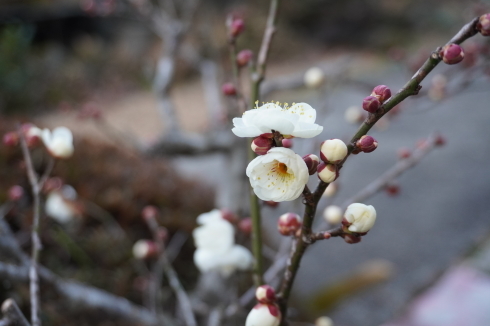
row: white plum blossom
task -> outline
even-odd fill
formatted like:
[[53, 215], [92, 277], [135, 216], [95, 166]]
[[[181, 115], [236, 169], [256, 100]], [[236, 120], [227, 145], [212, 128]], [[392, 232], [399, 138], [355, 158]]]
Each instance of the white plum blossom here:
[[306, 87], [311, 88], [316, 88], [322, 85], [325, 80], [325, 74], [323, 70], [321, 68], [317, 67], [310, 67], [306, 72], [304, 76], [304, 83]]
[[328, 223], [333, 224], [337, 224], [341, 222], [342, 218], [342, 208], [336, 205], [330, 205], [325, 208], [325, 209], [323, 214], [324, 218]]
[[376, 218], [376, 211], [373, 206], [360, 203], [354, 203], [348, 206], [344, 214], [344, 218], [348, 226], [348, 230], [352, 232], [363, 233], [368, 232], [373, 226], [375, 222]]
[[50, 154], [56, 158], [64, 159], [71, 157], [74, 151], [73, 141], [73, 137], [72, 133], [68, 128], [64, 127], [58, 127], [52, 130], [51, 132], [48, 128], [43, 130], [41, 136], [43, 142]]
[[197, 248], [194, 254], [194, 263], [202, 273], [213, 271], [218, 271], [224, 276], [229, 276], [236, 270], [248, 270], [252, 265], [253, 261], [253, 257], [248, 249], [240, 245], [236, 245], [234, 239], [234, 228], [227, 220], [223, 219], [222, 213], [216, 209], [210, 212], [202, 214], [197, 218], [197, 222], [202, 226], [197, 227], [193, 232], [194, 241]]
[[285, 103], [283, 108], [277, 103], [267, 103], [257, 108], [246, 111], [241, 118], [233, 118], [234, 127], [231, 131], [239, 137], [256, 137], [262, 134], [270, 133], [275, 130], [286, 136], [309, 138], [319, 135], [322, 131], [323, 127], [314, 123], [316, 118], [316, 110], [306, 103], [299, 103], [289, 106]]
[[259, 303], [251, 310], [247, 317], [246, 321], [245, 326], [279, 326], [281, 314], [277, 306], [273, 304]]
[[77, 194], [74, 188], [68, 185], [64, 185], [61, 189], [51, 191], [47, 196], [45, 204], [45, 213], [52, 218], [62, 224], [66, 224], [70, 222], [75, 218], [80, 215], [80, 213], [73, 201], [77, 198]]
[[265, 155], [259, 156], [250, 162], [246, 170], [246, 175], [249, 177], [251, 185], [257, 197], [265, 201], [272, 201], [277, 202], [294, 200], [300, 196], [307, 182], [309, 177], [308, 169], [303, 159], [293, 151], [289, 149], [281, 147], [274, 147]]

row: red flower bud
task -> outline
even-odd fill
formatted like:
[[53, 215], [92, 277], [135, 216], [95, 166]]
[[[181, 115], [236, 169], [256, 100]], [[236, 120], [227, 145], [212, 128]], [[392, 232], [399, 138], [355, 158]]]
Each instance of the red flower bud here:
[[381, 105], [380, 101], [376, 97], [372, 96], [367, 96], [369, 97], [364, 98], [362, 105], [363, 109], [371, 113], [375, 113], [379, 108]]
[[236, 18], [235, 20], [234, 18], [229, 27], [230, 34], [232, 37], [236, 37], [238, 36], [244, 31], [245, 25], [243, 20], [239, 18]]
[[246, 235], [250, 235], [252, 231], [252, 221], [250, 217], [248, 217], [241, 220], [238, 225], [238, 229], [244, 233]]
[[488, 13], [481, 16], [480, 15], [479, 21], [477, 25], [477, 28], [483, 36], [490, 36], [490, 13]]
[[377, 147], [378, 143], [372, 136], [364, 135], [356, 142], [356, 145], [362, 152], [367, 153], [374, 151]]
[[282, 138], [282, 143], [283, 147], [287, 148], [291, 148], [293, 146], [293, 142], [292, 139], [288, 139], [284, 138], [283, 140]]
[[385, 85], [379, 85], [375, 87], [370, 95], [375, 97], [382, 103], [383, 103], [391, 97], [391, 90]]
[[282, 215], [281, 215], [278, 220], [278, 229], [281, 234], [285, 236], [295, 235], [296, 231], [300, 229], [302, 222], [301, 224], [301, 219], [298, 214], [292, 213], [286, 213]]
[[386, 193], [390, 196], [396, 196], [398, 195], [400, 191], [400, 186], [397, 184], [399, 183], [392, 183], [388, 184], [385, 188]]
[[154, 219], [157, 217], [158, 213], [158, 208], [154, 207], [156, 206], [148, 205], [143, 208], [141, 214], [143, 218], [143, 219], [147, 220]]
[[270, 138], [260, 137], [261, 136], [257, 137], [252, 141], [251, 146], [252, 150], [258, 155], [265, 155], [272, 147], [273, 143], [273, 139]]
[[451, 65], [456, 64], [462, 61], [464, 57], [464, 52], [461, 46], [460, 46], [456, 44], [449, 44], [444, 46], [441, 50], [439, 54], [444, 62]]
[[446, 141], [445, 137], [444, 137], [441, 135], [437, 135], [435, 141], [435, 145], [437, 146], [441, 146], [445, 145]]
[[236, 95], [236, 90], [235, 86], [231, 83], [224, 83], [222, 86], [222, 93], [227, 96], [232, 96]]
[[17, 185], [13, 185], [8, 191], [8, 196], [9, 200], [13, 201], [17, 201], [22, 198], [24, 194], [24, 190], [21, 186]]
[[237, 54], [236, 61], [239, 67], [241, 67], [245, 66], [249, 63], [253, 56], [253, 52], [250, 50], [246, 49], [241, 51]]
[[223, 218], [224, 219], [233, 224], [235, 224], [238, 220], [238, 218], [233, 212], [228, 209], [225, 208], [220, 210]]
[[279, 204], [279, 202], [271, 201], [264, 201], [264, 204], [272, 208], [276, 208]]
[[15, 132], [7, 132], [3, 137], [3, 143], [5, 146], [12, 147], [17, 146], [19, 142], [19, 135]]
[[308, 154], [303, 157], [303, 159], [305, 162], [307, 166], [309, 173], [309, 175], [312, 175], [317, 172], [317, 168], [319, 163], [319, 157], [313, 154]]
[[276, 300], [275, 290], [270, 286], [268, 285], [260, 285], [256, 290], [255, 295], [258, 302], [263, 303], [274, 303]]

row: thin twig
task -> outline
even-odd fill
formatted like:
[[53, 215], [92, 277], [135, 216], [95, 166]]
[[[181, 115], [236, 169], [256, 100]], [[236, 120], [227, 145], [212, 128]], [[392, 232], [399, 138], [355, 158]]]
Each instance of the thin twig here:
[[1, 310], [4, 317], [0, 322], [7, 326], [30, 326], [27, 320], [13, 299], [9, 298], [2, 303]]

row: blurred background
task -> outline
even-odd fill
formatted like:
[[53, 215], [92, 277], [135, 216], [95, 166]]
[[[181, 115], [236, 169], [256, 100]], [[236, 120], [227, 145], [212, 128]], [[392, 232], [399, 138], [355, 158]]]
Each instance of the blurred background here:
[[[221, 94], [221, 85], [232, 79], [225, 21], [230, 13], [245, 20], [245, 32], [238, 38], [237, 48], [258, 52], [270, 3], [258, 0], [246, 1], [201, 0], [188, 16], [184, 4], [193, 1], [102, 0], [2, 1], [0, 5], [0, 133], [14, 131], [19, 123], [32, 123], [44, 129], [63, 125], [74, 131], [75, 156], [57, 164], [52, 175], [76, 190], [78, 199], [66, 198], [75, 212], [68, 224], [48, 217], [42, 220], [42, 264], [62, 277], [84, 282], [144, 306], [152, 261], [135, 261], [130, 250], [137, 240], [152, 237], [140, 215], [146, 205], [159, 207], [158, 222], [168, 229], [170, 242], [176, 235], [181, 243], [173, 263], [185, 288], [192, 292], [199, 282], [199, 273], [192, 261], [194, 247], [191, 234], [197, 216], [216, 207], [232, 209], [241, 219], [248, 217], [244, 158], [230, 130], [230, 119], [238, 114], [234, 98]], [[327, 313], [338, 326], [490, 325], [490, 213], [487, 202], [490, 197], [489, 144], [490, 104], [490, 40], [478, 34], [463, 44], [465, 59], [458, 66], [439, 65], [423, 83], [422, 93], [402, 103], [371, 132], [380, 144], [376, 152], [351, 157], [342, 171], [337, 192], [320, 203], [317, 220], [322, 220], [323, 209], [330, 204], [341, 204], [396, 163], [399, 149], [420, 147], [420, 141], [436, 131], [445, 137], [446, 145], [438, 148], [384, 190], [364, 202], [376, 206], [379, 221], [360, 244], [349, 245], [338, 239], [317, 243], [307, 252], [293, 290], [291, 319], [307, 325]], [[293, 139], [293, 148], [300, 156], [317, 152], [320, 141], [331, 138], [350, 139], [359, 125], [361, 102], [377, 84], [386, 84], [396, 93], [436, 47], [445, 44], [462, 26], [476, 16], [490, 12], [490, 1], [382, 0], [306, 0], [302, 1], [282, 0], [278, 21], [278, 30], [272, 44], [262, 100], [308, 103], [318, 110], [317, 122], [325, 127], [322, 135], [314, 139]], [[19, 147], [0, 147], [0, 200], [10, 206], [5, 218], [22, 248], [29, 251], [32, 201]], [[137, 325], [96, 310], [86, 312], [63, 300], [47, 286], [42, 288], [42, 319], [46, 325]], [[286, 245], [276, 230], [277, 217], [290, 210], [302, 214], [299, 201], [264, 207], [264, 233], [269, 257]], [[0, 281], [0, 301], [13, 296], [28, 316], [28, 286], [5, 278]], [[324, 75], [322, 84], [306, 86], [303, 76], [310, 67], [319, 67]], [[32, 154], [39, 172], [48, 164], [45, 152], [34, 148]], [[242, 294], [250, 285], [250, 274], [240, 273], [237, 293]], [[162, 295], [168, 308], [176, 304], [165, 280]], [[249, 80], [244, 68], [240, 77], [246, 94]], [[15, 184], [24, 188], [23, 195], [11, 197]], [[238, 230], [238, 240], [248, 246], [249, 238]], [[13, 258], [0, 252], [2, 262]]]

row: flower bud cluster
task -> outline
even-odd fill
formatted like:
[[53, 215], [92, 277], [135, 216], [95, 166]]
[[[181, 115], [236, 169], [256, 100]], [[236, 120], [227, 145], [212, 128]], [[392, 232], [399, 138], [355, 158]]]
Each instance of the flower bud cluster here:
[[377, 112], [381, 105], [391, 97], [391, 90], [385, 85], [377, 85], [373, 90], [370, 96], [365, 97], [362, 104], [363, 109], [368, 112], [373, 113]]
[[256, 293], [256, 298], [259, 303], [251, 310], [247, 317], [246, 321], [245, 326], [278, 326], [280, 322], [281, 318], [281, 314], [279, 308], [276, 303], [276, 297], [275, 292], [273, 288], [267, 285], [262, 285], [257, 288]]
[[290, 236], [296, 234], [296, 232], [300, 229], [302, 224], [301, 219], [299, 215], [294, 213], [286, 213], [282, 215], [281, 215], [278, 220], [278, 229], [281, 234], [285, 236]]

